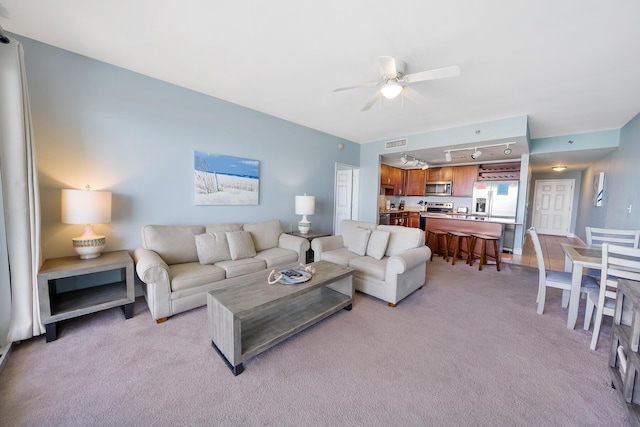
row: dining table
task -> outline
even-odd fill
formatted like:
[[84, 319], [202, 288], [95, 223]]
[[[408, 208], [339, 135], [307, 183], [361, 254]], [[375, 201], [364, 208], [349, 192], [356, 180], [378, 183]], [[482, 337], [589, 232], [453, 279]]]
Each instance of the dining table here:
[[580, 290], [582, 281], [583, 269], [588, 268], [602, 270], [602, 248], [598, 246], [586, 246], [567, 244], [561, 244], [565, 255], [565, 271], [572, 271], [572, 280], [568, 311], [567, 328], [574, 329], [576, 324], [578, 313], [580, 298]]

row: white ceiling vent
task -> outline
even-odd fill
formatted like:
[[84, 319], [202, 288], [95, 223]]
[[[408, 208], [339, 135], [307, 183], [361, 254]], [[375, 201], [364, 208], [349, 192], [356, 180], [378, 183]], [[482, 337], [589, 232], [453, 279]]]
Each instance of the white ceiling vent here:
[[396, 140], [388, 141], [385, 142], [385, 149], [390, 149], [402, 147], [406, 147], [407, 145], [407, 140], [405, 137], [404, 139], [400, 139]]

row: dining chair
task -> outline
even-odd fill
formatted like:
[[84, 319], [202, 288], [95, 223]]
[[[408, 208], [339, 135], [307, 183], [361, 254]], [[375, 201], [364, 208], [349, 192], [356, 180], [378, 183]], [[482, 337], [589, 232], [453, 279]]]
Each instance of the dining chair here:
[[598, 342], [603, 316], [605, 315], [613, 317], [615, 310], [615, 302], [617, 294], [617, 283], [619, 278], [623, 278], [640, 282], [640, 249], [606, 243], [602, 243], [602, 266], [600, 284], [598, 288], [589, 290], [586, 303], [584, 330], [588, 330], [592, 319], [595, 307], [595, 318], [593, 334], [590, 346], [591, 350], [595, 350]]
[[[602, 246], [603, 243], [608, 243], [635, 248], [639, 247], [640, 239], [640, 230], [611, 229], [590, 227], [585, 227], [588, 246]], [[587, 268], [586, 274], [599, 280], [600, 279], [601, 271], [593, 268]]]
[[[537, 301], [538, 305], [537, 314], [543, 314], [546, 297], [546, 287], [562, 289], [563, 293], [562, 298], [562, 307], [566, 308], [569, 304], [570, 292], [572, 281], [572, 276], [571, 272], [566, 272], [546, 271], [543, 255], [539, 238], [537, 233], [534, 227], [530, 227], [527, 231], [532, 241], [536, 255], [539, 273]], [[580, 291], [582, 293], [586, 292], [590, 289], [600, 289], [594, 278], [586, 275], [582, 275], [582, 281]]]
[[617, 245], [638, 248], [640, 240], [640, 230], [634, 230], [612, 229], [589, 227], [586, 227], [587, 246], [600, 246], [604, 243], [609, 243]]

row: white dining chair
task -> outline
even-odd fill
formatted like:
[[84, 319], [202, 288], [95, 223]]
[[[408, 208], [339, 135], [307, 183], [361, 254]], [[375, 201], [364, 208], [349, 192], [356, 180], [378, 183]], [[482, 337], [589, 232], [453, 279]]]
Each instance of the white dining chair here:
[[605, 315], [613, 317], [615, 310], [615, 302], [617, 294], [617, 284], [619, 277], [636, 281], [640, 281], [640, 249], [604, 243], [602, 246], [602, 266], [600, 284], [598, 288], [589, 290], [586, 304], [584, 329], [588, 331], [592, 319], [595, 307], [595, 318], [593, 334], [590, 346], [591, 350], [595, 350], [598, 342], [603, 316]]
[[[562, 298], [562, 307], [567, 307], [569, 302], [572, 280], [572, 276], [571, 272], [566, 272], [546, 271], [544, 260], [539, 238], [534, 227], [530, 227], [527, 231], [532, 241], [536, 255], [539, 273], [537, 301], [538, 305], [537, 314], [543, 314], [546, 297], [546, 287], [562, 289], [563, 293]], [[580, 292], [586, 292], [590, 289], [600, 289], [594, 278], [583, 274]]]
[[600, 246], [604, 243], [609, 243], [621, 246], [626, 246], [634, 248], [639, 247], [640, 239], [640, 230], [634, 230], [612, 229], [589, 227], [586, 227], [587, 246]]

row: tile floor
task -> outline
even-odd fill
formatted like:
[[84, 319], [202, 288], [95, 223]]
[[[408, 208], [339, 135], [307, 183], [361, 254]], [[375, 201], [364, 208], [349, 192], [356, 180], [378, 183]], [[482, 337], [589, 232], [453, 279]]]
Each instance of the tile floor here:
[[[541, 245], [545, 263], [545, 269], [555, 271], [564, 271], [565, 256], [561, 246], [562, 243], [567, 243], [579, 245], [585, 244], [578, 238], [568, 238], [563, 236], [543, 235], [539, 235]], [[533, 245], [527, 233], [523, 244], [522, 255], [501, 254], [501, 262], [537, 267], [537, 261]]]

